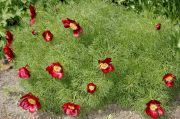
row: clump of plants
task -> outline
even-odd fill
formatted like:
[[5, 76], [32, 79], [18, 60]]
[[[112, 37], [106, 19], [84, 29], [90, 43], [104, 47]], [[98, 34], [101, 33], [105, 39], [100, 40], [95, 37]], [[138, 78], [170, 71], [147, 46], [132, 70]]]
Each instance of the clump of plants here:
[[13, 29], [14, 40], [11, 46], [6, 46], [14, 53], [13, 58], [7, 51], [6, 56], [11, 57], [16, 69], [23, 87], [27, 90], [27, 94], [21, 97], [19, 106], [26, 110], [33, 112], [38, 110], [49, 111], [59, 114], [65, 114], [73, 116], [83, 116], [92, 110], [96, 110], [108, 104], [113, 103], [119, 104], [122, 107], [138, 111], [153, 118], [166, 115], [166, 111], [168, 111], [170, 106], [170, 102], [176, 94], [179, 88], [178, 69], [177, 41], [170, 36], [173, 26], [170, 21], [160, 17], [155, 19], [142, 17], [130, 11], [126, 11], [125, 9], [114, 5], [110, 5], [100, 1], [96, 1], [86, 2], [82, 1], [78, 3], [73, 3], [66, 5], [60, 3], [56, 5], [56, 8], [52, 7], [48, 7], [45, 13], [43, 7], [38, 1], [36, 5], [31, 4], [30, 15], [30, 20], [34, 24], [29, 24], [29, 20], [24, 20], [21, 26]]
[[152, 12], [157, 15], [164, 15], [173, 20], [179, 20], [180, 18], [180, 12], [179, 14], [180, 8], [180, 2], [177, 0], [109, 0], [109, 1], [117, 4], [120, 5], [126, 6], [126, 8], [135, 10], [137, 12], [141, 12], [145, 10]]

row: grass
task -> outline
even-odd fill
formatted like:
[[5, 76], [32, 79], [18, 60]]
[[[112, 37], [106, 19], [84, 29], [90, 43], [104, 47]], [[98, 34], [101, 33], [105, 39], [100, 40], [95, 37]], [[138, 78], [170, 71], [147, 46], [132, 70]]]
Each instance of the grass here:
[[179, 22], [180, 16], [180, 12], [179, 14], [180, 8], [180, 4], [179, 0], [105, 0], [111, 2], [112, 2], [118, 5], [123, 5], [127, 8], [129, 9], [129, 8], [133, 9], [137, 12], [148, 11], [152, 12], [158, 16], [161, 15], [163, 15], [172, 20]]
[[[149, 16], [138, 15], [131, 11], [127, 11], [123, 8], [108, 4], [99, 1], [83, 2], [77, 3], [72, 3], [68, 5], [60, 4], [53, 6], [49, 5], [48, 9], [44, 10], [40, 3], [36, 3], [37, 15], [37, 23], [32, 27], [28, 26], [29, 18], [23, 18], [23, 22], [20, 26], [13, 29], [14, 36], [13, 49], [16, 55], [16, 58], [14, 64], [17, 69], [28, 64], [31, 72], [31, 78], [27, 80], [20, 79], [23, 85], [26, 89], [39, 97], [42, 105], [42, 111], [52, 111], [56, 113], [62, 113], [62, 109], [59, 108], [66, 102], [70, 101], [80, 105], [81, 107], [81, 116], [83, 116], [92, 110], [101, 108], [101, 107], [110, 103], [116, 103], [125, 108], [129, 108], [144, 113], [145, 105], [149, 100], [154, 99], [159, 100], [165, 109], [169, 111], [170, 103], [172, 97], [168, 94], [176, 95], [179, 87], [179, 80], [176, 81], [174, 88], [170, 89], [165, 86], [162, 78], [166, 73], [171, 72], [179, 78], [179, 72], [178, 65], [179, 65], [177, 45], [178, 40], [176, 36], [172, 37], [174, 32], [172, 23], [163, 17], [154, 18]], [[78, 38], [74, 38], [71, 30], [64, 28], [61, 22], [61, 18], [67, 18], [76, 19], [84, 29], [84, 34]], [[65, 72], [65, 77], [61, 80], [52, 79], [44, 69], [51, 63], [57, 61], [63, 65]], [[98, 59], [104, 59], [107, 57], [111, 57], [113, 62], [112, 63], [115, 67], [115, 72], [105, 75], [98, 69]], [[48, 43], [43, 40], [42, 33], [45, 29], [49, 29], [54, 35], [53, 41]], [[86, 86], [89, 82], [93, 82], [97, 85], [98, 89], [92, 96], [86, 92]], [[155, 28], [155, 24], [159, 22], [162, 24], [162, 29], [158, 31]], [[39, 33], [36, 37], [31, 34], [32, 29], [35, 29]]]

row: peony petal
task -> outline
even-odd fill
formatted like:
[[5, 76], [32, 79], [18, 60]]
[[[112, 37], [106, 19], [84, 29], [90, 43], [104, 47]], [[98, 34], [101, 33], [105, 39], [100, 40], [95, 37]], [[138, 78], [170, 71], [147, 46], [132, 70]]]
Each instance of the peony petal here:
[[22, 108], [26, 110], [29, 109], [30, 106], [27, 100], [26, 101], [25, 99], [24, 104]]
[[77, 116], [78, 114], [78, 110], [72, 110], [71, 112], [71, 116]]
[[38, 108], [34, 105], [29, 107], [29, 112], [34, 113], [37, 109]]
[[112, 59], [110, 58], [106, 58], [104, 61], [104, 63], [108, 63], [108, 65], [111, 61], [112, 63]]
[[152, 104], [156, 104], [158, 107], [161, 103], [159, 101], [155, 100], [152, 100], [150, 101], [146, 104], [148, 107]]
[[6, 34], [5, 38], [6, 38], [8, 46], [9, 45], [11, 45], [13, 40], [13, 34], [9, 31], [7, 31]]
[[32, 34], [35, 35], [39, 34], [34, 30], [32, 30]]
[[23, 99], [20, 103], [19, 106], [23, 107], [26, 102], [24, 101], [27, 99]]
[[174, 81], [167, 81], [165, 82], [167, 87], [173, 87], [174, 83]]
[[25, 67], [23, 67], [18, 70], [18, 74], [20, 78], [26, 79], [30, 77], [30, 73], [28, 69]]
[[10, 45], [6, 44], [3, 49], [3, 51], [5, 55], [6, 58], [9, 62], [13, 60], [14, 56], [14, 54], [12, 50], [9, 46]]
[[149, 107], [148, 106], [145, 110], [146, 114], [150, 116], [151, 112], [149, 111], [151, 111]]
[[150, 111], [150, 116], [153, 118], [158, 118], [158, 112], [154, 111]]
[[45, 41], [48, 42], [52, 40], [53, 39], [53, 35], [49, 30], [45, 30], [47, 31], [44, 31], [42, 35]]
[[156, 29], [159, 30], [161, 29], [161, 24], [159, 23], [156, 24]]
[[83, 31], [83, 30], [79, 25], [78, 29], [73, 31], [73, 33], [74, 37], [78, 37]]
[[158, 112], [160, 115], [164, 115], [165, 111], [162, 107], [159, 107], [158, 110]]
[[74, 30], [73, 33], [74, 37], [79, 37], [80, 33], [78, 30]]
[[69, 28], [70, 26], [71, 21], [67, 19], [68, 20], [63, 19], [62, 22], [65, 28]]
[[30, 25], [31, 27], [34, 23], [35, 25], [36, 19], [37, 18], [31, 18], [30, 21]]
[[108, 68], [106, 69], [101, 69], [104, 74], [106, 74], [110, 72], [113, 72], [114, 70], [114, 68], [112, 64], [109, 64]]
[[35, 18], [36, 16], [36, 12], [35, 8], [31, 3], [29, 7], [31, 19]]
[[60, 73], [54, 72], [52, 72], [51, 75], [53, 78], [58, 78], [59, 79], [63, 78], [64, 74], [63, 72], [58, 72]]
[[115, 71], [114, 70], [114, 66], [111, 64], [110, 63], [108, 68], [110, 69], [107, 69], [111, 72]]
[[67, 108], [65, 111], [65, 112], [67, 115], [71, 115], [71, 110]]
[[40, 105], [39, 101], [36, 100], [36, 105], [38, 110], [39, 109], [41, 108], [41, 103]]

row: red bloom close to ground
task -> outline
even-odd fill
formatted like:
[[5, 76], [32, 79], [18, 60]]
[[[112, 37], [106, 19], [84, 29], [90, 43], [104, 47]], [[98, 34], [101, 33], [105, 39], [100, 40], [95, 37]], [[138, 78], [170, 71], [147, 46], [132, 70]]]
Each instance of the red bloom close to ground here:
[[21, 97], [20, 103], [19, 106], [21, 106], [24, 110], [28, 110], [29, 112], [33, 113], [41, 108], [41, 105], [39, 101], [39, 98], [35, 96], [30, 93], [27, 94]]
[[87, 86], [87, 91], [92, 94], [96, 91], [96, 85], [93, 83], [89, 83]]
[[146, 104], [147, 106], [145, 110], [145, 111], [147, 115], [152, 117], [153, 118], [158, 118], [159, 115], [164, 115], [165, 111], [161, 106], [161, 103], [159, 101], [155, 100], [152, 100], [150, 101]]
[[172, 75], [174, 74], [168, 73], [165, 75], [164, 74], [163, 80], [165, 83], [167, 87], [173, 87], [174, 83], [174, 80], [176, 80], [176, 76]]
[[18, 70], [18, 74], [20, 78], [26, 79], [30, 77], [30, 72], [27, 67], [29, 66], [24, 66], [26, 67], [22, 67]]
[[7, 41], [7, 45], [11, 45], [13, 40], [13, 34], [9, 31], [7, 31], [5, 37]]
[[31, 19], [30, 20], [30, 26], [31, 26], [35, 23], [36, 19], [36, 12], [35, 8], [31, 3], [29, 7]]
[[76, 104], [69, 102], [67, 104], [66, 102], [63, 106], [63, 110], [65, 114], [72, 116], [77, 116], [80, 112], [80, 106]]
[[49, 30], [45, 30], [47, 31], [44, 31], [42, 35], [45, 41], [48, 42], [52, 40], [53, 39], [53, 35]]
[[39, 34], [34, 30], [32, 30], [32, 34], [35, 35]]
[[9, 45], [5, 45], [3, 49], [4, 54], [6, 58], [9, 62], [13, 60], [14, 56], [15, 57], [13, 52], [11, 48], [10, 49]]
[[58, 78], [59, 79], [63, 78], [64, 74], [63, 68], [60, 63], [56, 62], [58, 63], [53, 63], [46, 68], [46, 71], [48, 71], [50, 75], [54, 78]]
[[114, 71], [114, 66], [110, 63], [111, 61], [112, 63], [111, 58], [107, 58], [104, 60], [98, 60], [99, 66], [99, 67], [102, 71], [102, 72], [106, 74], [107, 73]]
[[156, 30], [160, 30], [161, 29], [161, 25], [162, 24], [158, 23], [156, 25]]
[[82, 27], [78, 24], [80, 23], [78, 23], [74, 20], [72, 20], [68, 18], [67, 19], [63, 19], [62, 22], [65, 28], [70, 28], [74, 31], [73, 32], [74, 37], [78, 37], [83, 31]]

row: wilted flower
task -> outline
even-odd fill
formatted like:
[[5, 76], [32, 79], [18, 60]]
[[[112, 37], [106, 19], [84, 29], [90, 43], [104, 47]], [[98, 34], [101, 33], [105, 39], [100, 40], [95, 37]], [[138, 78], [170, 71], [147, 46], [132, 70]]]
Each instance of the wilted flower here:
[[7, 31], [5, 37], [7, 41], [7, 45], [11, 45], [13, 40], [13, 34], [9, 31]]
[[31, 19], [30, 20], [30, 26], [31, 26], [35, 23], [36, 19], [36, 12], [35, 8], [31, 3], [29, 7]]
[[35, 35], [39, 34], [34, 30], [32, 30], [32, 34]]
[[159, 30], [161, 29], [161, 24], [159, 23], [156, 24], [156, 29]]
[[45, 30], [47, 31], [44, 31], [42, 35], [45, 41], [48, 42], [52, 40], [53, 39], [53, 35], [49, 30]]
[[12, 50], [9, 46], [9, 45], [6, 44], [3, 49], [3, 51], [5, 55], [6, 58], [9, 62], [13, 60], [14, 56], [14, 54]]

